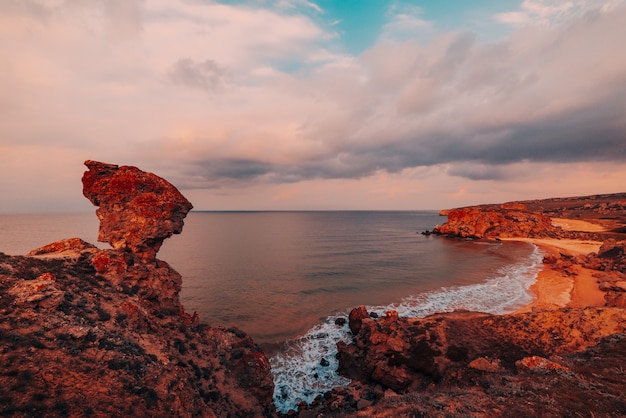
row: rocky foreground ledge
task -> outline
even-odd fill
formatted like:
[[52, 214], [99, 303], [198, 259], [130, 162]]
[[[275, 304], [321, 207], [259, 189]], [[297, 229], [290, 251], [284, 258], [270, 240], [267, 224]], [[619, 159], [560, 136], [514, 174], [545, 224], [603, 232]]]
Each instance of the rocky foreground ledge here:
[[242, 331], [235, 328], [210, 327], [199, 323], [197, 316], [186, 314], [180, 302], [181, 276], [165, 262], [155, 257], [164, 239], [182, 230], [184, 218], [192, 206], [169, 182], [136, 168], [86, 161], [88, 169], [83, 178], [84, 194], [96, 207], [100, 221], [99, 241], [108, 242], [114, 249], [102, 250], [79, 239], [64, 240], [32, 251], [27, 257], [0, 255], [0, 388], [0, 413], [4, 416], [30, 417], [43, 416], [213, 417], [274, 416], [273, 383], [268, 360], [260, 348]]

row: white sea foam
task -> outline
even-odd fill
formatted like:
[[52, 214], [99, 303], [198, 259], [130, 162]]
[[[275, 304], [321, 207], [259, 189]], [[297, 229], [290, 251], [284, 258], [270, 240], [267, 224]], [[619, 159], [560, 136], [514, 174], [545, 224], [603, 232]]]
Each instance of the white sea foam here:
[[278, 409], [284, 412], [295, 409], [300, 402], [305, 401], [308, 405], [319, 395], [336, 387], [346, 385], [351, 381], [337, 374], [338, 365], [336, 344], [340, 341], [349, 342], [349, 325], [338, 326], [334, 323], [335, 318], [329, 317], [322, 323], [316, 325], [301, 338], [286, 344], [283, 350], [270, 358], [270, 362], [275, 384], [274, 401]]
[[531, 302], [532, 298], [528, 288], [535, 282], [538, 273], [542, 266], [542, 253], [536, 246], [529, 258], [522, 262], [501, 268], [495, 276], [482, 283], [456, 287], [448, 287], [435, 291], [407, 297], [398, 303], [387, 306], [370, 307], [369, 309], [376, 311], [396, 310], [400, 316], [413, 317], [423, 317], [431, 314], [443, 312], [450, 312], [461, 309], [496, 314], [502, 314], [510, 312]]
[[[296, 409], [300, 402], [310, 403], [318, 396], [336, 387], [347, 385], [350, 381], [337, 373], [336, 344], [340, 341], [349, 342], [350, 336], [347, 324], [343, 326], [335, 325], [335, 317], [330, 317], [321, 323], [316, 325], [301, 338], [286, 344], [283, 350], [270, 358], [270, 362], [275, 384], [274, 402], [279, 410], [286, 413], [291, 409]], [[447, 287], [434, 291], [408, 297], [397, 303], [385, 306], [369, 306], [367, 310], [382, 313], [388, 310], [396, 310], [400, 316], [413, 317], [423, 317], [434, 313], [449, 312], [460, 309], [497, 314], [504, 314], [532, 302], [532, 297], [529, 292], [529, 287], [533, 284], [542, 265], [542, 254], [536, 246], [530, 257], [525, 261], [504, 267], [492, 278], [487, 279], [484, 283], [454, 287]], [[322, 359], [329, 363], [322, 366]]]

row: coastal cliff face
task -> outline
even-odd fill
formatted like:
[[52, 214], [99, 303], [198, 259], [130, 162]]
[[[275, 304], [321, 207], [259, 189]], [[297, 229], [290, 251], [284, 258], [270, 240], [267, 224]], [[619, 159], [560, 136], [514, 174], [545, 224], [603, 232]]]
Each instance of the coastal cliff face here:
[[524, 204], [512, 204], [488, 205], [447, 210], [440, 211], [440, 216], [447, 216], [447, 222], [440, 226], [435, 227], [434, 233], [451, 237], [468, 238], [493, 238], [500, 237], [504, 238], [517, 237], [555, 237], [557, 228], [553, 226], [549, 216], [528, 210]]
[[[482, 205], [441, 211], [440, 215], [447, 216], [447, 222], [434, 228], [433, 233], [452, 238], [488, 239], [513, 238], [539, 238], [589, 240], [603, 243], [599, 251], [574, 257], [563, 253], [547, 257], [544, 262], [567, 274], [574, 274], [570, 266], [575, 265], [595, 271], [594, 276], [597, 280], [599, 289], [604, 292], [607, 305], [626, 308], [626, 192], [618, 194], [549, 199], [507, 203], [500, 205]], [[591, 221], [600, 228], [595, 231], [580, 231], [575, 228], [565, 229], [555, 223], [551, 216], [560, 220]]]
[[101, 221], [99, 240], [110, 243], [114, 249], [102, 250], [79, 239], [64, 240], [32, 251], [27, 257], [0, 255], [0, 384], [4, 389], [0, 395], [0, 410], [4, 416], [274, 416], [273, 383], [268, 360], [260, 348], [242, 331], [235, 328], [212, 327], [199, 323], [197, 316], [185, 313], [179, 299], [182, 277], [165, 262], [155, 256], [164, 239], [182, 230], [184, 217], [192, 206], [171, 184], [154, 175], [135, 168], [87, 161], [88, 170], [83, 177], [84, 193], [98, 207], [97, 214]]

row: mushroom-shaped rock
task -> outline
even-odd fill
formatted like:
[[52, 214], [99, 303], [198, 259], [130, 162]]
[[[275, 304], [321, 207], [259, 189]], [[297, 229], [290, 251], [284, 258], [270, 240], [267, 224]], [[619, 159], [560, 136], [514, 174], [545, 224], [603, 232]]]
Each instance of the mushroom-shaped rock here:
[[94, 205], [100, 207], [96, 211], [100, 224], [98, 241], [107, 242], [117, 250], [128, 250], [144, 260], [154, 260], [163, 240], [182, 231], [183, 219], [192, 208], [192, 204], [169, 182], [151, 173], [145, 172], [133, 166], [121, 166], [88, 160], [84, 163], [88, 168], [83, 177], [83, 193]]

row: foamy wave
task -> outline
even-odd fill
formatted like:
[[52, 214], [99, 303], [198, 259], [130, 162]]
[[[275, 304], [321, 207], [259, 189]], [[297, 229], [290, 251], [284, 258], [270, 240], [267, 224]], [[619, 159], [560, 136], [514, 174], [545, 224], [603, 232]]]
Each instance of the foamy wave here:
[[528, 289], [535, 281], [538, 273], [542, 267], [542, 252], [535, 246], [533, 251], [528, 260], [501, 268], [496, 276], [482, 283], [464, 286], [443, 288], [439, 290], [405, 298], [399, 303], [386, 306], [377, 306], [368, 308], [375, 311], [396, 310], [400, 316], [413, 317], [423, 317], [434, 313], [449, 312], [460, 309], [496, 314], [502, 314], [507, 313], [530, 303], [533, 299]]
[[[300, 402], [310, 403], [318, 396], [336, 387], [347, 385], [351, 381], [337, 374], [336, 345], [339, 341], [349, 342], [350, 336], [347, 324], [343, 326], [334, 325], [335, 317], [329, 317], [323, 322], [313, 327], [304, 337], [286, 344], [285, 349], [270, 358], [275, 387], [274, 401], [277, 408], [286, 414], [291, 408], [295, 410]], [[501, 268], [495, 277], [487, 280], [483, 283], [465, 286], [443, 288], [439, 290], [405, 298], [398, 303], [385, 306], [370, 306], [367, 310], [381, 313], [392, 309], [397, 311], [400, 316], [413, 317], [423, 317], [434, 313], [449, 312], [460, 309], [497, 314], [503, 314], [514, 310], [531, 302], [533, 297], [529, 294], [529, 287], [533, 284], [542, 265], [542, 255], [536, 245], [531, 256], [523, 262]]]
[[340, 341], [349, 342], [349, 329], [347, 325], [339, 326], [334, 323], [335, 317], [329, 317], [324, 322], [313, 327], [304, 337], [286, 344], [283, 350], [270, 358], [270, 363], [275, 383], [274, 402], [278, 409], [286, 413], [291, 409], [296, 409], [298, 404], [303, 401], [309, 404], [318, 396], [336, 387], [347, 385], [351, 381], [337, 374], [338, 365], [336, 344]]

